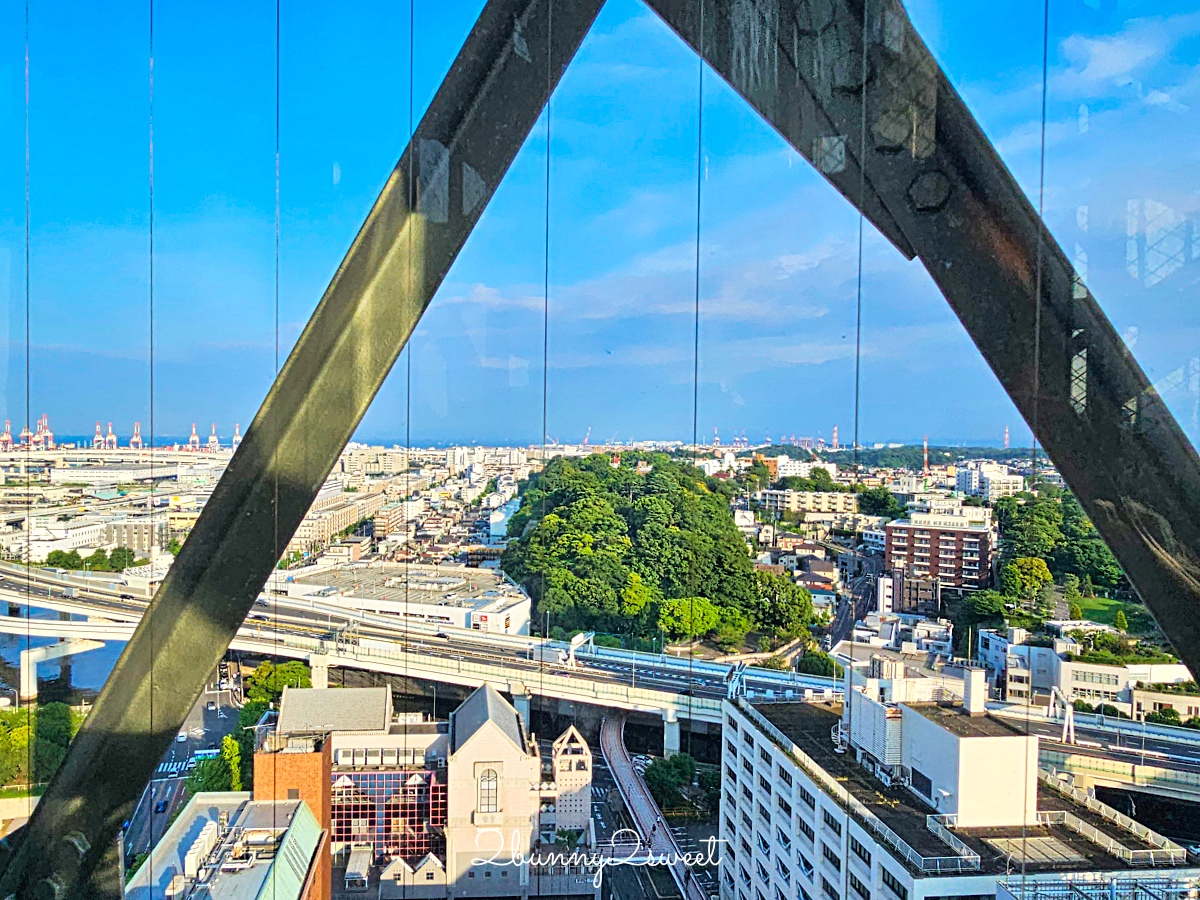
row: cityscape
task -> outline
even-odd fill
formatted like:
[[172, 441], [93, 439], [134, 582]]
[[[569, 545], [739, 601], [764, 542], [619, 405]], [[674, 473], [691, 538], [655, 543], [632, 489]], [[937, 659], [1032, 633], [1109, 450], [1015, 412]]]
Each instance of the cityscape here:
[[[857, 895], [1020, 894], [1013, 872], [1059, 880], [1068, 872], [1190, 872], [1200, 798], [1200, 692], [1050, 463], [1024, 448], [953, 448], [891, 444], [855, 448], [814, 441], [723, 445], [716, 434], [710, 443], [414, 448], [353, 443], [344, 450], [122, 832], [128, 897], [225, 895], [278, 883], [282, 859], [302, 861], [295, 896], [722, 896], [758, 891], [841, 898], [839, 872]], [[10, 786], [48, 777], [65, 748], [38, 750], [30, 771], [15, 731], [31, 708], [41, 723], [61, 719], [67, 741], [96, 692], [72, 683], [72, 671], [131, 635], [225, 471], [235, 448], [215, 436], [151, 449], [97, 427], [95, 441], [56, 443], [46, 417], [0, 456], [5, 473], [0, 598], [7, 606], [3, 676], [9, 683], [0, 768]], [[548, 850], [577, 856], [498, 869], [488, 859], [536, 859]]]
[[1200, 0], [529, 0], [84, 4], [0, 3], [0, 899], [51, 900], [1200, 900], [1200, 165]]

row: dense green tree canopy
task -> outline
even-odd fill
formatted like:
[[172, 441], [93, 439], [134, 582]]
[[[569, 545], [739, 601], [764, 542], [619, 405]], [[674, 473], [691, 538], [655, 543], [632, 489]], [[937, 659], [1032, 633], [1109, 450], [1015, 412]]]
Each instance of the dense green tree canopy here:
[[1052, 583], [1053, 578], [1044, 560], [1037, 557], [1018, 557], [1005, 564], [1001, 572], [1001, 585], [1005, 594], [1018, 598], [1025, 602], [1031, 602], [1037, 599], [1043, 587]]
[[[768, 615], [743, 537], [733, 524], [729, 501], [736, 487], [706, 477], [686, 461], [659, 454], [626, 454], [616, 466], [604, 453], [580, 459], [554, 458], [522, 487], [521, 506], [509, 522], [510, 541], [502, 560], [502, 568], [532, 595], [539, 618], [549, 612], [552, 624], [564, 629], [643, 634], [662, 629], [676, 635], [703, 634], [719, 628], [725, 641], [753, 626], [782, 631], [801, 629], [811, 617], [811, 599], [772, 587], [783, 608]], [[684, 614], [676, 601], [696, 599]]]
[[69, 744], [82, 721], [82, 716], [72, 711], [66, 704], [55, 702], [35, 706], [32, 716], [28, 709], [0, 709], [0, 785], [42, 783], [48, 781], [64, 758]]
[[858, 506], [860, 512], [867, 515], [884, 516], [895, 519], [903, 516], [904, 510], [897, 498], [885, 487], [880, 486], [866, 489], [860, 492], [858, 498]]

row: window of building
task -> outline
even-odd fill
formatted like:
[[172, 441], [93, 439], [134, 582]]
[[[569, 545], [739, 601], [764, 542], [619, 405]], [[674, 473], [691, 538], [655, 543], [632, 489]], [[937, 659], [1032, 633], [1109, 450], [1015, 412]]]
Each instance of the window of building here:
[[777, 804], [780, 811], [785, 815], [790, 817], [792, 813], [792, 808], [790, 804], [781, 797], [777, 797]]
[[842, 829], [841, 824], [828, 810], [822, 810], [822, 817], [824, 825], [840, 837]]
[[435, 877], [435, 872], [431, 870], [426, 872], [425, 879], [428, 881], [433, 881]]
[[862, 843], [857, 840], [853, 835], [850, 835], [849, 842], [851, 852], [869, 866], [872, 860], [871, 854]]
[[795, 790], [801, 801], [811, 808], [815, 808], [815, 796], [803, 787], [798, 785]]
[[741, 784], [741, 791], [744, 798], [748, 801], [752, 800], [752, 793], [750, 787], [745, 784]]
[[852, 873], [849, 876], [849, 884], [852, 890], [863, 900], [871, 900], [871, 895], [870, 891], [863, 882]]
[[933, 792], [932, 780], [926, 775], [914, 767], [911, 769], [910, 782], [913, 789], [919, 794], [928, 798], [932, 798]]
[[781, 764], [777, 769], [777, 776], [782, 784], [791, 787], [793, 782], [791, 775], [786, 771]]
[[806, 822], [803, 819], [797, 818], [797, 830], [807, 838], [812, 843], [815, 839], [815, 830]]
[[759, 755], [761, 760], [770, 764], [771, 760], [771, 756], [766, 748], [759, 748]]
[[823, 893], [831, 900], [840, 900], [839, 895], [835, 887], [823, 876], [821, 879]]
[[881, 866], [881, 879], [884, 885], [900, 900], [908, 900], [908, 889], [885, 867]]
[[780, 827], [776, 826], [775, 836], [776, 838], [776, 842], [781, 846], [783, 850], [790, 852], [791, 846], [791, 840], [789, 835]]
[[289, 788], [287, 794], [288, 792], [288, 800], [295, 800], [299, 799], [299, 790], [294, 788]]
[[791, 880], [790, 870], [779, 857], [775, 857], [775, 868], [781, 879], [785, 884], [790, 886]]
[[803, 874], [810, 879], [814, 872], [814, 867], [811, 861], [803, 852], [797, 851], [797, 861]]
[[770, 782], [767, 778], [760, 774], [758, 777], [758, 781], [760, 789], [766, 792], [768, 795], [771, 794], [771, 786]]
[[766, 868], [761, 861], [756, 861], [756, 869], [760, 882], [765, 884], [769, 883], [770, 877], [769, 871]]
[[769, 856], [771, 848], [769, 843], [765, 836], [760, 833], [756, 835], [758, 847], [764, 854]]
[[834, 868], [840, 872], [841, 868], [841, 862], [840, 858], [836, 852], [826, 844], [822, 843], [822, 854], [826, 861], [831, 864]]
[[735, 743], [731, 740], [727, 739], [726, 744], [726, 749], [729, 754], [736, 757], [738, 752]]
[[483, 813], [494, 813], [499, 811], [498, 788], [498, 775], [494, 769], [485, 769], [480, 776], [478, 786], [478, 812]]

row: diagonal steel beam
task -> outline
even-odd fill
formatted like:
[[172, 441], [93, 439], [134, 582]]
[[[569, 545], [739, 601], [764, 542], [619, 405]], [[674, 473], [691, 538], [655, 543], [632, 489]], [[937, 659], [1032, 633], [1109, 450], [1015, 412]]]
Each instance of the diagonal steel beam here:
[[1191, 671], [1200, 672], [1200, 469], [1193, 447], [909, 21], [900, 0], [647, 0], [649, 6], [907, 256], [919, 258]]
[[120, 897], [120, 875], [113, 863], [118, 831], [254, 601], [512, 161], [601, 8], [603, 0], [551, 4], [551, 0], [489, 0], [482, 13], [172, 567], [0, 874], [0, 896]]

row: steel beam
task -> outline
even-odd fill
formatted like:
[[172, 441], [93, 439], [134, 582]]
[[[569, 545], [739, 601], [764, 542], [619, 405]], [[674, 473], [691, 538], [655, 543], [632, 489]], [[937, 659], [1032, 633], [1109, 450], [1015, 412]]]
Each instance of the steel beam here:
[[118, 832], [238, 628], [522, 144], [603, 4], [603, 0], [489, 0], [405, 151], [274, 384], [149, 609], [114, 668], [90, 714], [0, 873], [0, 897], [119, 897], [121, 893], [115, 857]]
[[656, 13], [909, 258], [919, 258], [1190, 670], [1200, 673], [1200, 467], [1190, 442], [916, 32], [898, 0], [646, 0]]

